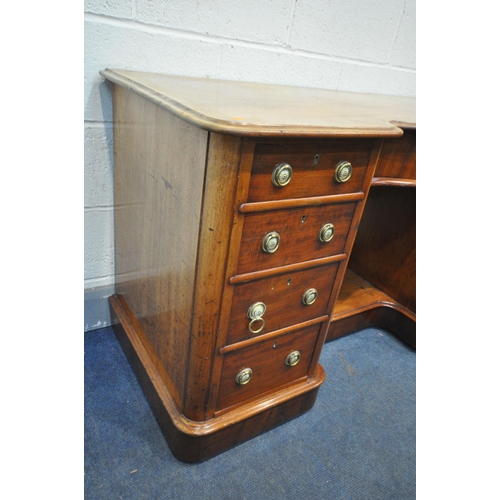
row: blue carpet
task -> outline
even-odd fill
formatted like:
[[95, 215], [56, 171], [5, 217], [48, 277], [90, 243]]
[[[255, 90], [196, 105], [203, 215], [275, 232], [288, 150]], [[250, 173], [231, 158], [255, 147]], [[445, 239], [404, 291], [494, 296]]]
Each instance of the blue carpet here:
[[189, 500], [233, 499], [266, 500], [271, 499], [400, 500], [415, 499], [416, 443], [416, 353], [384, 330], [368, 329], [326, 344], [320, 360], [328, 376], [320, 390], [315, 407], [303, 416], [200, 464], [183, 464], [173, 457], [111, 328], [85, 332], [85, 499], [138, 500], [184, 499]]

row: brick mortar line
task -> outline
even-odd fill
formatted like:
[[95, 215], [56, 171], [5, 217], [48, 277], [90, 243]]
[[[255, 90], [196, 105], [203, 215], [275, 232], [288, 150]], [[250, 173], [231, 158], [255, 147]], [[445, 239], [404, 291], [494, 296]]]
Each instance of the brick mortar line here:
[[135, 19], [123, 18], [85, 12], [84, 17], [84, 21], [98, 22], [111, 26], [124, 28], [128, 28], [146, 33], [155, 34], [153, 33], [175, 36], [181, 38], [221, 45], [232, 45], [297, 56], [305, 57], [361, 66], [372, 67], [383, 69], [390, 69], [403, 72], [416, 73], [415, 69], [392, 65], [387, 62], [383, 63], [367, 61], [309, 51], [302, 49], [295, 49], [282, 45], [275, 45], [237, 39], [233, 39], [214, 35], [207, 35], [194, 31], [182, 30], [175, 28], [150, 24]]

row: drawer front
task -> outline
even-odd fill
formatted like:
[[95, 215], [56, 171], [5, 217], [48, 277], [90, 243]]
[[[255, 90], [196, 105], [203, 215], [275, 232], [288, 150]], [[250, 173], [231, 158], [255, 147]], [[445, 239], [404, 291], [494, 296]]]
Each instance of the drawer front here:
[[[356, 203], [351, 202], [315, 207], [306, 207], [295, 209], [274, 211], [265, 213], [246, 214], [244, 223], [237, 269], [238, 274], [262, 270], [343, 253], [345, 242]], [[263, 241], [271, 233], [279, 233], [279, 247], [272, 253], [267, 253], [262, 249]], [[319, 238], [320, 232], [325, 224], [334, 224], [334, 236], [329, 242], [321, 242]]]
[[[302, 144], [257, 144], [255, 149], [253, 165], [248, 197], [248, 202], [254, 202], [351, 193], [361, 191], [364, 178], [374, 141], [368, 140], [342, 140], [334, 143]], [[286, 162], [292, 169], [292, 177], [288, 184], [282, 187], [277, 187], [272, 180], [273, 172], [276, 166]], [[352, 166], [352, 174], [349, 180], [342, 183], [335, 180], [335, 171], [337, 164], [347, 160]]]
[[412, 179], [416, 179], [416, 131], [407, 129], [402, 137], [395, 139], [385, 139], [382, 148], [375, 172], [375, 177], [386, 177]]
[[[332, 288], [339, 264], [335, 263], [328, 265], [306, 270], [287, 273], [243, 284], [235, 285], [226, 343], [231, 344], [252, 338], [289, 326], [316, 318], [329, 313], [328, 306]], [[250, 320], [248, 312], [252, 305], [260, 303], [265, 305], [265, 311], [263, 315], [256, 314]]]
[[[217, 403], [217, 410], [221, 410], [267, 391], [274, 389], [298, 379], [307, 376], [312, 356], [321, 325], [313, 325], [313, 326], [279, 337], [233, 351], [224, 355], [221, 379]], [[253, 371], [248, 383], [241, 385], [236, 382], [237, 375], [249, 367]], [[287, 356], [296, 351], [300, 351], [300, 361], [294, 366], [289, 366], [285, 363]]]

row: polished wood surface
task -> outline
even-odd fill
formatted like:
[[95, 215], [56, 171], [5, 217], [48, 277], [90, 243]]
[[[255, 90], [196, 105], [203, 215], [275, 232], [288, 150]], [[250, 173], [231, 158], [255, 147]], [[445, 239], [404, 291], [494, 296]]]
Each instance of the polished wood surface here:
[[405, 134], [396, 140], [390, 139], [385, 139], [384, 144], [379, 161], [376, 168], [375, 177], [390, 178], [398, 178], [412, 180], [416, 180], [416, 130], [411, 128], [403, 128]]
[[239, 211], [244, 214], [248, 213], [265, 212], [301, 207], [307, 207], [324, 205], [328, 205], [336, 203], [342, 203], [363, 200], [365, 196], [362, 191], [343, 194], [322, 196], [308, 197], [293, 199], [273, 200], [260, 202], [244, 203], [239, 206]]
[[[237, 273], [240, 274], [255, 270], [287, 265], [306, 260], [311, 260], [337, 254], [344, 253], [344, 246], [351, 223], [356, 203], [340, 203], [319, 207], [303, 207], [271, 212], [248, 214], [245, 219], [242, 237], [242, 248], [239, 259]], [[277, 232], [280, 236], [280, 243], [278, 249], [273, 253], [269, 254], [262, 251], [262, 239], [270, 232]], [[318, 236], [320, 230], [327, 222], [335, 225], [335, 233], [333, 239], [326, 243], [320, 242]]]
[[384, 186], [405, 187], [416, 187], [416, 179], [395, 178], [383, 177], [374, 177], [372, 181], [372, 186]]
[[220, 303], [224, 288], [222, 277], [226, 271], [226, 262], [229, 246], [238, 178], [238, 169], [241, 157], [242, 141], [236, 137], [210, 134], [208, 149], [202, 217], [198, 238], [203, 244], [198, 246], [198, 258], [194, 305], [191, 329], [193, 333], [190, 349], [190, 359], [187, 376], [184, 409], [184, 414], [192, 420], [199, 421], [209, 418], [208, 411], [208, 402], [210, 387], [207, 383], [210, 378], [215, 349], [213, 334], [221, 328], [219, 315]]
[[[248, 203], [265, 201], [336, 195], [357, 192], [361, 189], [373, 146], [373, 140], [339, 140], [326, 142], [308, 141], [304, 143], [267, 143], [261, 144], [256, 147], [248, 198]], [[276, 187], [270, 182], [272, 171], [276, 165], [284, 162], [289, 164], [293, 170], [292, 178], [289, 184], [283, 187]], [[337, 164], [347, 159], [352, 165], [352, 176], [346, 183], [339, 183], [334, 180], [335, 170]]]
[[236, 275], [229, 278], [229, 283], [233, 285], [261, 279], [280, 274], [294, 272], [300, 270], [308, 269], [333, 263], [342, 261], [347, 258], [346, 254], [339, 254], [317, 259], [307, 261], [303, 261], [288, 265], [257, 271]]
[[411, 311], [416, 313], [416, 192], [414, 187], [373, 186], [365, 207], [365, 212], [361, 221], [356, 241], [350, 259], [349, 268], [389, 295], [400, 304]]
[[329, 319], [328, 315], [324, 315], [298, 323], [267, 333], [260, 334], [257, 336], [248, 338], [248, 339], [239, 341], [233, 344], [226, 345], [219, 350], [220, 354], [224, 354], [241, 348], [259, 343], [271, 339], [275, 340], [279, 337], [286, 335], [297, 330], [304, 329], [317, 324], [324, 323]]
[[412, 347], [416, 349], [416, 315], [402, 306], [393, 298], [379, 289], [369, 282], [348, 269], [345, 275], [340, 293], [337, 299], [331, 319], [331, 323], [328, 333], [327, 342], [356, 331], [370, 327], [378, 327], [386, 329], [394, 333]]
[[138, 94], [173, 114], [199, 127], [213, 132], [237, 134], [249, 137], [260, 136], [273, 137], [280, 136], [309, 137], [388, 137], [401, 135], [400, 125], [415, 123], [415, 102], [413, 98], [343, 92], [330, 90], [195, 78], [112, 69], [107, 69], [100, 72], [107, 79]]
[[364, 212], [349, 262], [349, 270], [345, 278], [333, 313], [327, 339], [331, 340], [370, 326], [377, 326], [387, 329], [415, 348], [416, 344], [416, 134], [415, 128], [405, 128], [405, 135], [398, 140], [385, 138]]
[[193, 127], [122, 87], [115, 87], [113, 103], [114, 114], [115, 188], [114, 192], [115, 218], [115, 255], [116, 293], [121, 296], [140, 326], [141, 338], [177, 405], [182, 409], [185, 390], [189, 340], [185, 333], [191, 329], [193, 305], [193, 290], [196, 280], [198, 238], [208, 135], [206, 131]]
[[[404, 294], [411, 291], [412, 268], [405, 261], [407, 287], [398, 284], [403, 277], [393, 259], [410, 251], [412, 238], [403, 235], [389, 252], [384, 253], [384, 240], [392, 233], [383, 225], [390, 221], [394, 234], [405, 233], [411, 223], [411, 198], [401, 201], [395, 191], [414, 189], [413, 167], [398, 164], [413, 161], [412, 122], [414, 100], [229, 82], [214, 81], [106, 70], [101, 73], [113, 83], [115, 167], [115, 231], [116, 295], [109, 300], [118, 324], [116, 331], [175, 456], [184, 461], [201, 461], [311, 409], [325, 375], [319, 361], [324, 341], [349, 333], [351, 327], [379, 322], [401, 330], [410, 339], [414, 315]], [[385, 293], [390, 300], [359, 306], [360, 286], [354, 294], [341, 287], [353, 275], [347, 265], [360, 263], [360, 272], [370, 271], [378, 294]], [[262, 300], [266, 305], [263, 331], [249, 332], [248, 307]], [[292, 182], [281, 189], [273, 185], [271, 175], [276, 164], [286, 162], [293, 166]], [[334, 180], [336, 165], [341, 161], [351, 162], [354, 173], [345, 184]], [[274, 230], [280, 234], [280, 246], [274, 254], [262, 250], [263, 237]], [[335, 224], [335, 236], [325, 244], [317, 237], [325, 223]], [[236, 375], [245, 367], [254, 370], [249, 384], [238, 385]], [[301, 301], [305, 291], [314, 288], [319, 297], [308, 307]], [[293, 350], [302, 353], [298, 366], [286, 366], [285, 359]], [[373, 253], [373, 265], [367, 265], [368, 247]], [[402, 202], [408, 215], [398, 219]], [[408, 132], [404, 145], [394, 143]], [[377, 270], [388, 288], [376, 280]], [[405, 316], [400, 322], [389, 310]]]
[[[235, 404], [289, 383], [302, 379], [306, 380], [320, 325], [314, 325], [302, 330], [295, 331], [281, 337], [268, 339], [252, 345], [228, 352], [224, 356], [218, 400], [218, 409], [229, 408]], [[247, 367], [251, 368], [253, 372], [250, 382], [244, 385], [235, 384], [235, 377], [238, 372]], [[286, 356], [295, 350], [301, 352], [301, 358], [296, 366], [290, 367], [285, 364]]]
[[[269, 332], [324, 315], [329, 313], [328, 305], [332, 287], [339, 264], [335, 263], [330, 265], [299, 271], [289, 272], [268, 278], [237, 285], [234, 290], [227, 338], [226, 342], [230, 344], [256, 336], [249, 329], [248, 309], [254, 302], [263, 302], [266, 306], [266, 312], [263, 317], [265, 324], [260, 334]], [[302, 294], [311, 287], [317, 290], [318, 296], [314, 303], [306, 306], [302, 302]]]

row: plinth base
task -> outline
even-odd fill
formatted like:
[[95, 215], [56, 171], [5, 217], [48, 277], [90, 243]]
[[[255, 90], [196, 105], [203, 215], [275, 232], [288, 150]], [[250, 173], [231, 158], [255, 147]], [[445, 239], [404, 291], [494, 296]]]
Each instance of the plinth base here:
[[312, 408], [315, 402], [319, 388], [325, 378], [324, 368], [318, 364], [315, 376], [295, 385], [276, 390], [250, 402], [239, 406], [209, 420], [198, 422], [187, 419], [179, 410], [151, 359], [147, 353], [127, 313], [116, 296], [111, 296], [110, 301], [112, 314], [117, 323], [114, 327], [115, 334], [127, 357], [174, 456], [179, 460], [185, 462], [196, 462], [203, 461], [299, 416]]

